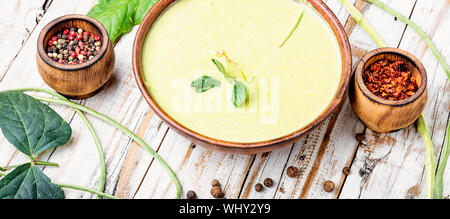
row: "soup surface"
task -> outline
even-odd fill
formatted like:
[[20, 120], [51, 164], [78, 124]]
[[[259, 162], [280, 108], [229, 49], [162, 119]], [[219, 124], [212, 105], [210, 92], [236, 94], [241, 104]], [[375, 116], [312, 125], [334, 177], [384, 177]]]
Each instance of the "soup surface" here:
[[[143, 58], [144, 80], [151, 96], [166, 113], [182, 125], [200, 134], [217, 139], [236, 142], [257, 142], [285, 136], [309, 124], [321, 114], [331, 102], [337, 90], [341, 75], [341, 57], [339, 47], [330, 27], [310, 5], [301, 4], [290, 0], [178, 0], [162, 13], [152, 26], [144, 46]], [[229, 82], [212, 62], [213, 58], [222, 62], [228, 72], [248, 86], [248, 95], [245, 103], [237, 107], [232, 104], [233, 83]], [[191, 82], [205, 75], [212, 77], [220, 81], [220, 87], [216, 87], [199, 94], [191, 86]], [[303, 15], [299, 26], [282, 47], [281, 45], [295, 25], [302, 11]], [[225, 52], [231, 61], [227, 61], [224, 56], [219, 56]]]

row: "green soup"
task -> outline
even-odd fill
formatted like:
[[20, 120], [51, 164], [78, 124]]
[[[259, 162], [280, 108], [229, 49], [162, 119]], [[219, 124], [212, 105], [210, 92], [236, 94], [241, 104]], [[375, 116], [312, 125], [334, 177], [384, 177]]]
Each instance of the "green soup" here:
[[[178, 0], [162, 13], [154, 23], [148, 35], [144, 46], [143, 57], [144, 80], [152, 97], [165, 112], [180, 124], [200, 134], [217, 139], [236, 142], [254, 142], [268, 140], [289, 134], [309, 124], [323, 112], [331, 102], [337, 91], [342, 71], [341, 55], [337, 41], [330, 28], [320, 15], [309, 5], [300, 4], [290, 0]], [[210, 58], [218, 58], [217, 51], [224, 51], [233, 62], [222, 61], [229, 72], [247, 84], [248, 92], [246, 103], [238, 107], [232, 106], [231, 95], [233, 86], [222, 75]], [[221, 81], [221, 86], [209, 90], [203, 93], [196, 93], [190, 83], [204, 75], [211, 76]], [[280, 48], [281, 44], [292, 29], [303, 10], [303, 17], [298, 27], [289, 40]]]

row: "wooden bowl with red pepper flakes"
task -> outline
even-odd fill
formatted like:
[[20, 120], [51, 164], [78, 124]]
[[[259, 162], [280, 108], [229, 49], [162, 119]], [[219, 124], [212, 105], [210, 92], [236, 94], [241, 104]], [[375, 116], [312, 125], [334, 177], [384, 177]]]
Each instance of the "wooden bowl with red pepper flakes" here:
[[84, 99], [92, 96], [101, 90], [101, 89], [111, 77], [115, 61], [114, 49], [104, 26], [98, 21], [93, 18], [83, 15], [72, 14], [63, 16], [56, 19], [47, 24], [42, 30], [38, 38], [36, 60], [39, 73], [45, 82], [56, 91], [72, 99]]
[[389, 132], [401, 129], [411, 124], [420, 116], [424, 109], [427, 99], [427, 80], [426, 71], [423, 65], [416, 57], [409, 53], [400, 49], [387, 47], [374, 50], [363, 56], [356, 67], [352, 82], [350, 84], [349, 95], [352, 107], [355, 113], [366, 126], [376, 132]]

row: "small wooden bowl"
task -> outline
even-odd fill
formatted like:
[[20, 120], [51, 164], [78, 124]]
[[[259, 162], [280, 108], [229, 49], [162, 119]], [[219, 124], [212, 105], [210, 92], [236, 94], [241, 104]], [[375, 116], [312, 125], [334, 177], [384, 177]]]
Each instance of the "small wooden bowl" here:
[[[56, 91], [72, 99], [82, 99], [90, 97], [96, 94], [111, 77], [115, 61], [114, 49], [109, 38], [106, 30], [100, 22], [90, 17], [83, 15], [72, 14], [60, 17], [47, 24], [40, 33], [37, 43], [37, 51], [36, 58], [38, 71], [45, 82]], [[65, 29], [69, 29], [74, 26], [96, 34], [100, 36], [102, 41], [102, 45], [97, 55], [92, 59], [80, 64], [62, 64], [48, 57], [46, 50], [46, 46], [51, 37], [59, 32], [61, 32]]]
[[[411, 54], [400, 49], [387, 47], [373, 50], [362, 57], [355, 70], [353, 81], [350, 86], [349, 95], [352, 107], [355, 113], [365, 125], [373, 131], [385, 133], [401, 129], [411, 124], [420, 116], [424, 109], [427, 99], [427, 92], [426, 88], [427, 82], [427, 77], [425, 69], [421, 62]], [[381, 98], [372, 93], [366, 86], [363, 80], [362, 74], [370, 65], [382, 59], [387, 59], [393, 61], [403, 61], [414, 77], [415, 77], [419, 87], [415, 94], [405, 99], [394, 101]]]
[[343, 101], [351, 76], [351, 52], [347, 36], [341, 24], [331, 10], [320, 0], [307, 0], [323, 17], [330, 26], [338, 42], [341, 54], [342, 66], [342, 73], [338, 89], [334, 98], [325, 110], [312, 122], [296, 131], [281, 137], [264, 141], [247, 143], [224, 141], [212, 138], [193, 131], [185, 127], [166, 114], [159, 106], [151, 96], [145, 85], [143, 78], [142, 55], [145, 40], [153, 23], [162, 12], [177, 0], [164, 0], [156, 3], [146, 15], [141, 24], [136, 36], [133, 48], [133, 69], [137, 83], [143, 96], [157, 115], [178, 133], [184, 136], [197, 145], [211, 149], [226, 152], [251, 154], [271, 151], [291, 144], [299, 140], [304, 137], [328, 117]]

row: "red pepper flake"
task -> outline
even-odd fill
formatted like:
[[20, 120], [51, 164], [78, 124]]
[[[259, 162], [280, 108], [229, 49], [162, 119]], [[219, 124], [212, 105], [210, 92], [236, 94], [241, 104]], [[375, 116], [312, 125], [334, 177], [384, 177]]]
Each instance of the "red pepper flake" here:
[[413, 95], [417, 91], [418, 87], [416, 80], [412, 75], [410, 71], [406, 66], [403, 61], [392, 61], [384, 59], [370, 65], [363, 73], [363, 79], [366, 86], [372, 93], [384, 99], [389, 100], [401, 100]]

